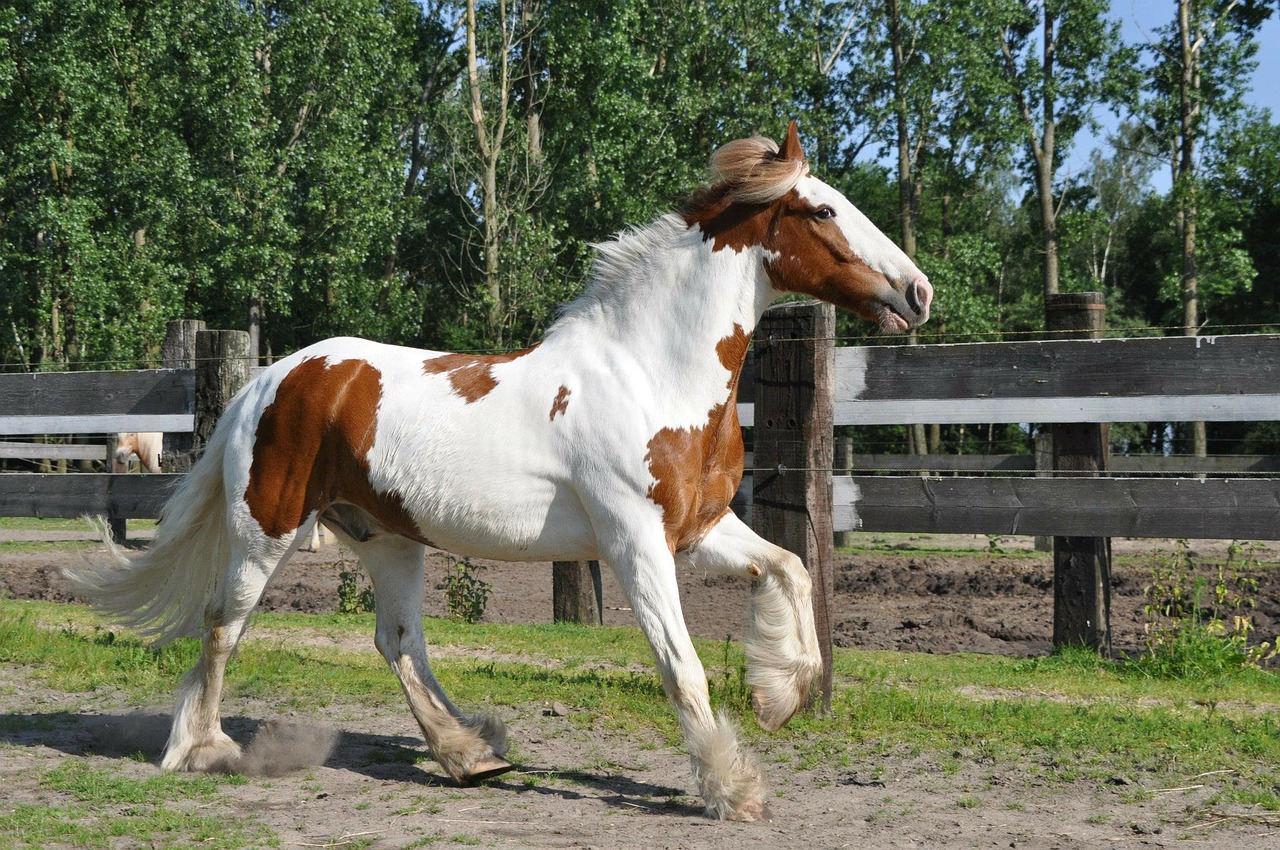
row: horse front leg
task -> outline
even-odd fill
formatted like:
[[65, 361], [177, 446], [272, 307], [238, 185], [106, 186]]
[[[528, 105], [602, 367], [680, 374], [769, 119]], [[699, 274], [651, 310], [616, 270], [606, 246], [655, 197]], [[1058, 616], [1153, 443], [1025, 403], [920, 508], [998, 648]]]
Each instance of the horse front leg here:
[[682, 614], [674, 563], [659, 529], [647, 546], [614, 545], [606, 555], [627, 595], [638, 623], [652, 647], [665, 690], [675, 706], [690, 755], [694, 779], [705, 802], [707, 815], [720, 819], [747, 821], [767, 819], [765, 800], [766, 785], [762, 771], [750, 753], [739, 744], [735, 727], [725, 715], [712, 713], [705, 671], [693, 646]]
[[502, 758], [507, 748], [506, 727], [499, 718], [487, 715], [466, 715], [456, 708], [437, 681], [428, 663], [421, 613], [424, 588], [424, 546], [390, 533], [379, 533], [364, 542], [347, 539], [374, 583], [376, 615], [375, 644], [397, 677], [434, 759], [449, 776], [461, 783], [472, 783], [510, 771], [514, 767]]
[[776, 731], [807, 703], [811, 684], [821, 671], [822, 663], [813, 616], [811, 578], [798, 556], [761, 538], [730, 512], [694, 547], [680, 555], [681, 560], [709, 572], [734, 575], [753, 580], [752, 610], [745, 645], [748, 662], [747, 680], [753, 694], [753, 705], [758, 721], [767, 731]]

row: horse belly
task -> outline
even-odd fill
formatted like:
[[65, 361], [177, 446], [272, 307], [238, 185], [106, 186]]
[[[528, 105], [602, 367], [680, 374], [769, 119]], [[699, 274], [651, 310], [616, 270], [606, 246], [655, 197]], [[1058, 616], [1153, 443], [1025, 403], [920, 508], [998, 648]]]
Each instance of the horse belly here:
[[494, 559], [498, 561], [580, 561], [597, 557], [595, 535], [576, 495], [562, 491], [557, 497], [543, 503], [529, 498], [499, 498], [485, 504], [472, 504], [469, 509], [445, 517], [441, 511], [422, 517], [419, 523], [427, 538], [435, 547], [463, 556]]
[[529, 432], [517, 433], [488, 423], [468, 422], [469, 409], [452, 421], [437, 417], [414, 434], [399, 433], [381, 445], [381, 434], [370, 454], [370, 481], [377, 490], [396, 492], [425, 540], [435, 547], [461, 555], [507, 560], [575, 560], [595, 557], [596, 544], [591, 524], [570, 482], [570, 475], [556, 460], [547, 443]]
[[512, 477], [505, 482], [505, 492], [497, 489], [479, 492], [467, 487], [454, 490], [433, 488], [430, 501], [439, 504], [435, 509], [411, 509], [426, 539], [435, 547], [460, 555], [512, 561], [577, 560], [597, 558], [597, 547], [592, 527], [577, 497], [571, 490], [535, 480]]

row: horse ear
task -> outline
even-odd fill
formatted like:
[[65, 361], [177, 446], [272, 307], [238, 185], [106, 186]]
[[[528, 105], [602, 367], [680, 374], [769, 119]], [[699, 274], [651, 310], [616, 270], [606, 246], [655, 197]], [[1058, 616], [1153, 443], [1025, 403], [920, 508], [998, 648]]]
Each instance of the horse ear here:
[[805, 158], [799, 138], [798, 133], [797, 122], [793, 118], [790, 122], [785, 140], [778, 154], [780, 160], [794, 160], [804, 162]]

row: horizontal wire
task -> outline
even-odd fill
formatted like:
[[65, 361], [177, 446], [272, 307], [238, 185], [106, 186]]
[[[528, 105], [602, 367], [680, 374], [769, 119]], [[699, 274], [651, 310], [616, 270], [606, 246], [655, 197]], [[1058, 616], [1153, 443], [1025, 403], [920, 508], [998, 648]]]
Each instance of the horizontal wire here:
[[[1025, 331], [1002, 331], [947, 333], [945, 342], [934, 339], [932, 334], [925, 334], [917, 341], [919, 345], [951, 344], [958, 340], [1029, 341], [1043, 341], [1070, 335], [1077, 337], [1080, 331], [1029, 330]], [[760, 337], [758, 329], [752, 343], [809, 342], [830, 341], [834, 343], [856, 343], [861, 347], [909, 345], [902, 338], [841, 335]], [[46, 371], [88, 371], [87, 366], [121, 366], [133, 368], [166, 368], [160, 358], [133, 358], [126, 359], [77, 360]], [[1161, 332], [1165, 336], [1182, 336], [1185, 328], [1178, 326], [1149, 326], [1102, 329], [1102, 334], [1115, 334], [1104, 338], [1126, 338], [1140, 332]], [[1280, 333], [1280, 325], [1274, 323], [1215, 325], [1215, 333], [1195, 335], [1207, 337], [1221, 335], [1216, 329], [1229, 332], [1252, 331], [1261, 334]], [[431, 353], [483, 356], [501, 356], [524, 350], [520, 348], [484, 348], [436, 352], [432, 349], [420, 349]], [[264, 356], [244, 355], [240, 356], [200, 358], [192, 357], [183, 358], [184, 362], [234, 361], [268, 359]], [[13, 361], [0, 363], [0, 372], [32, 371], [31, 363]], [[270, 356], [272, 362], [285, 358], [289, 353]]]
[[1238, 478], [1243, 477], [1276, 478], [1276, 472], [1260, 471], [1209, 469], [1166, 471], [1109, 470], [1094, 473], [1076, 471], [1032, 470], [918, 470], [895, 468], [870, 469], [866, 468], [846, 469], [815, 467], [794, 467], [786, 466], [780, 470], [776, 467], [755, 467], [745, 468], [743, 474], [809, 472], [843, 476], [875, 475], [881, 477], [942, 479], [973, 478], [1041, 478], [1045, 479], [1150, 478], [1166, 477], [1177, 478], [1205, 476]]

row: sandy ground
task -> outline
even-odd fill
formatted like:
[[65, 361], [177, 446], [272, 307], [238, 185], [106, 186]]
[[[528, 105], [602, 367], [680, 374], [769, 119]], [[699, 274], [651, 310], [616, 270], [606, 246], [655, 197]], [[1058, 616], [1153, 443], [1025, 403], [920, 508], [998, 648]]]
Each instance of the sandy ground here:
[[[692, 788], [686, 756], [653, 736], [593, 731], [533, 704], [505, 710], [520, 770], [484, 787], [459, 788], [435, 771], [389, 673], [386, 699], [374, 708], [341, 705], [314, 717], [296, 712], [285, 693], [270, 701], [227, 699], [222, 708], [228, 732], [245, 741], [268, 719], [294, 735], [299, 765], [287, 775], [224, 788], [208, 812], [257, 819], [278, 834], [280, 847], [510, 846], [540, 848], [737, 848], [745, 844], [783, 848], [1094, 848], [1102, 846], [1280, 848], [1280, 827], [1234, 820], [1209, 829], [1198, 828], [1216, 777], [1186, 778], [1191, 790], [1169, 791], [1144, 786], [1142, 777], [1117, 777], [1114, 783], [1053, 779], [1054, 764], [990, 765], [963, 756], [944, 766], [935, 758], [890, 752], [864, 764], [795, 769], [786, 744], [769, 738], [756, 747], [773, 787], [772, 822], [752, 825], [714, 823], [703, 818]], [[987, 540], [956, 539], [974, 551], [931, 554], [910, 549], [840, 558], [837, 568], [835, 634], [840, 645], [937, 652], [970, 651], [1029, 655], [1047, 650], [1051, 625], [1051, 564], [1047, 556], [1015, 557], [985, 550]], [[138, 777], [155, 773], [154, 763], [126, 758], [135, 751], [158, 757], [167, 730], [167, 708], [141, 714], [113, 692], [65, 695], [33, 684], [20, 668], [0, 666], [0, 814], [18, 802], [60, 803], [60, 795], [41, 786], [38, 778], [64, 759], [79, 759]], [[273, 583], [263, 603], [270, 610], [325, 611], [336, 606], [338, 573], [353, 566], [330, 544], [317, 554], [300, 554]], [[496, 622], [550, 622], [550, 565], [482, 564], [494, 591], [484, 619]], [[682, 602], [692, 631], [708, 638], [740, 637], [748, 590], [736, 582], [681, 576]], [[77, 553], [48, 549], [0, 556], [0, 589], [25, 598], [67, 599], [55, 569]], [[1120, 559], [1113, 584], [1113, 623], [1117, 648], [1136, 647], [1141, 629], [1142, 588], [1149, 580], [1149, 567]], [[1264, 569], [1258, 595], [1260, 632], [1274, 635], [1280, 614], [1280, 580]], [[454, 561], [442, 554], [429, 557], [426, 614], [443, 614], [441, 586]], [[626, 602], [605, 572], [605, 623], [633, 624]], [[1148, 542], [1115, 541], [1118, 556], [1151, 550]], [[1194, 540], [1192, 545], [1205, 559], [1221, 556], [1221, 544]], [[335, 745], [328, 755], [309, 752], [311, 744], [332, 739]], [[1029, 541], [1008, 540], [1004, 549], [1029, 548]]]

